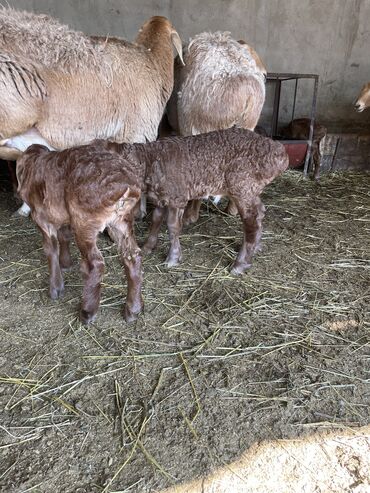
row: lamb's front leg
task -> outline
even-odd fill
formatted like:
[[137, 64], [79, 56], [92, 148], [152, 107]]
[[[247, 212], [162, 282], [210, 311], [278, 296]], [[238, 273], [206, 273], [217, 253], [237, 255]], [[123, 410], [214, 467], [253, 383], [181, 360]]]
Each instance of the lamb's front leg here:
[[163, 207], [156, 207], [153, 212], [151, 225], [148, 237], [142, 249], [144, 254], [150, 254], [157, 244], [159, 232], [167, 211], [167, 209]]
[[180, 243], [179, 238], [182, 228], [182, 221], [184, 212], [184, 208], [179, 208], [169, 207], [168, 210], [167, 224], [169, 233], [170, 243], [170, 250], [167, 257], [166, 261], [168, 268], [176, 265], [180, 262], [182, 258], [181, 247]]
[[[130, 245], [129, 249], [132, 251], [132, 255], [127, 255], [127, 251], [122, 255], [122, 259], [125, 271], [127, 282], [127, 291], [126, 302], [124, 312], [124, 317], [127, 323], [135, 321], [143, 308], [143, 301], [141, 292], [142, 286], [142, 259], [139, 248], [133, 236], [129, 241]], [[127, 248], [127, 242], [123, 249]]]
[[244, 235], [242, 245], [230, 273], [237, 275], [244, 273], [251, 265], [252, 256], [258, 248], [262, 232], [262, 220], [264, 216], [265, 208], [259, 198], [257, 196], [254, 201], [246, 203], [241, 199], [235, 199], [243, 224]]

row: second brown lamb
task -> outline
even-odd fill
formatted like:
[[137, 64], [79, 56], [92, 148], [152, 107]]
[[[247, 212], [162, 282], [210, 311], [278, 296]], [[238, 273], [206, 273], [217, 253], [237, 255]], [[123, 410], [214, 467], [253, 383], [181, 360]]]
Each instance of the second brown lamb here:
[[216, 131], [189, 137], [169, 137], [159, 141], [145, 144], [120, 144], [104, 141], [97, 141], [105, 148], [117, 152], [128, 161], [145, 168], [145, 187], [148, 198], [156, 205], [149, 235], [142, 251], [149, 254], [156, 246], [161, 225], [166, 216], [171, 246], [166, 261], [169, 267], [177, 264], [182, 258], [179, 238], [184, 210], [189, 200], [206, 198], [210, 196], [227, 196], [235, 202], [243, 224], [244, 236], [241, 248], [231, 270], [232, 274], [242, 274], [251, 264], [251, 259], [259, 244], [262, 231], [262, 221], [265, 210], [260, 198], [261, 193], [266, 185], [286, 169], [288, 165], [288, 156], [282, 144], [245, 129], [234, 127], [229, 129]]

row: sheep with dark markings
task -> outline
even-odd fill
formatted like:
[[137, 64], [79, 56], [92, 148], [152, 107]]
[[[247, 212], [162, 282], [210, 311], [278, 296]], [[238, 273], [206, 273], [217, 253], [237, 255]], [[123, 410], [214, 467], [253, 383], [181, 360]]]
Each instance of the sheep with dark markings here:
[[[121, 39], [106, 37], [90, 37], [72, 30], [50, 17], [8, 8], [0, 8], [0, 140], [0, 158], [13, 159], [15, 154], [5, 144], [10, 141], [23, 152], [32, 143], [44, 144], [51, 149], [63, 149], [87, 143], [97, 138], [108, 138], [117, 142], [141, 142], [152, 141], [157, 138], [158, 127], [173, 87], [174, 74], [173, 61], [173, 46], [182, 57], [182, 46], [180, 37], [168, 19], [160, 16], [151, 17], [141, 28], [133, 44]], [[27, 216], [27, 208], [23, 207], [18, 213]]]

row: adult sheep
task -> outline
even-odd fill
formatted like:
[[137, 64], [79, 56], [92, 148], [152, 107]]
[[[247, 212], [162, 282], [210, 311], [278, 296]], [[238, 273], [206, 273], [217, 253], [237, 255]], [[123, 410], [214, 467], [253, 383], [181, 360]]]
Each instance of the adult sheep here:
[[[72, 30], [48, 16], [2, 8], [0, 12], [0, 137], [4, 145], [9, 138], [24, 150], [33, 143], [43, 144], [52, 149], [62, 149], [86, 143], [96, 138], [106, 138], [118, 142], [142, 142], [155, 140], [162, 115], [173, 88], [173, 45], [182, 58], [182, 46], [180, 36], [166, 17], [154, 16], [141, 27], [134, 43], [115, 38], [90, 37]], [[7, 159], [11, 151], [5, 147], [0, 147], [0, 158]]]
[[370, 83], [368, 83], [363, 86], [359, 95], [355, 103], [355, 108], [358, 112], [362, 112], [370, 106]]
[[[180, 135], [185, 136], [194, 135], [211, 131], [229, 128], [235, 125], [253, 131], [258, 122], [265, 98], [265, 87], [266, 69], [256, 52], [244, 41], [235, 41], [228, 32], [221, 32], [209, 33], [205, 32], [194, 37], [184, 49], [184, 67], [178, 62], [175, 66], [175, 85], [173, 94], [168, 106], [168, 115], [172, 127], [177, 129]], [[189, 204], [184, 217], [184, 222], [195, 222], [199, 215], [200, 201], [195, 201]], [[230, 213], [236, 214], [238, 209], [231, 203], [228, 209]]]

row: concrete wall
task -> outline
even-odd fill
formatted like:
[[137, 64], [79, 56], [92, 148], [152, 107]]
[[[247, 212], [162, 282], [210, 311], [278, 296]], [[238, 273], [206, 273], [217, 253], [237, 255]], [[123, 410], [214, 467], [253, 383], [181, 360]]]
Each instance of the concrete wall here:
[[[243, 38], [256, 48], [270, 72], [319, 73], [321, 80], [319, 92], [318, 118], [335, 129], [343, 129], [347, 127], [370, 127], [370, 111], [360, 114], [354, 112], [352, 104], [362, 85], [370, 79], [370, 31], [369, 27], [370, 13], [370, 0], [130, 0], [8, 0], [9, 6], [51, 14], [72, 27], [90, 34], [113, 35], [132, 40], [139, 26], [149, 17], [157, 14], [169, 17], [184, 40], [197, 33], [207, 30], [230, 30], [235, 38]], [[302, 109], [305, 113], [305, 88], [299, 99], [304, 102]], [[284, 104], [283, 113], [289, 115], [289, 107]]]

